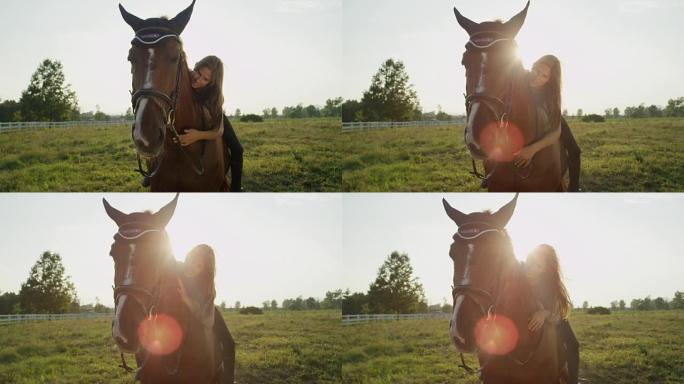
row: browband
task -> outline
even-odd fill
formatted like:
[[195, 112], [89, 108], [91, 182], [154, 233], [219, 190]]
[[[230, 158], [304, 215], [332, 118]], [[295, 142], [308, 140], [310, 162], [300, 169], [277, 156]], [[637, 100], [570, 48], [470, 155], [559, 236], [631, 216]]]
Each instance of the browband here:
[[122, 238], [126, 240], [134, 240], [139, 238], [148, 233], [155, 232], [161, 232], [164, 230], [152, 227], [148, 224], [143, 222], [129, 222], [131, 223], [126, 223], [119, 227], [117, 234]]
[[463, 239], [468, 240], [474, 239], [486, 233], [493, 232], [499, 232], [503, 231], [503, 229], [492, 227], [491, 223], [483, 222], [468, 222], [460, 225], [456, 233], [459, 237]]

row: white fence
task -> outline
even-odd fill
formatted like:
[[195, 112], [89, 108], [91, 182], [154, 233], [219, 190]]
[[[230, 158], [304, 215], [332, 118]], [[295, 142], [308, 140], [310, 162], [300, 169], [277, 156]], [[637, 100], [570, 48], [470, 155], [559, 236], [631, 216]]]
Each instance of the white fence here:
[[432, 120], [420, 121], [392, 122], [343, 122], [341, 127], [343, 133], [348, 132], [362, 131], [382, 129], [391, 128], [412, 127], [435, 126], [460, 125], [465, 123], [465, 116], [447, 121]]
[[342, 325], [348, 325], [370, 322], [381, 321], [415, 320], [426, 319], [450, 319], [451, 314], [447, 313], [436, 312], [432, 313], [404, 314], [368, 314], [346, 315], [342, 315]]
[[132, 125], [134, 121], [130, 120], [90, 121], [75, 121], [53, 122], [0, 122], [0, 134], [6, 132], [11, 132], [29, 129], [30, 130], [36, 129], [57, 128], [79, 127], [90, 126], [119, 126]]
[[20, 322], [33, 321], [62, 320], [82, 319], [101, 318], [112, 318], [114, 314], [108, 313], [102, 313], [87, 312], [83, 313], [55, 314], [20, 314], [0, 315], [0, 325]]

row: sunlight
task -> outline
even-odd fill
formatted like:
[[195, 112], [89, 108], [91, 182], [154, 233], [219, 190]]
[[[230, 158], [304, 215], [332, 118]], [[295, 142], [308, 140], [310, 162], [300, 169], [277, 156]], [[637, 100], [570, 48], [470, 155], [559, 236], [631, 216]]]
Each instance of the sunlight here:
[[519, 128], [513, 122], [509, 122], [504, 131], [498, 128], [498, 121], [490, 123], [484, 127], [479, 139], [484, 152], [489, 158], [498, 162], [509, 162], [513, 160], [514, 154], [521, 149], [524, 143], [524, 138]]
[[178, 323], [174, 318], [164, 314], [160, 314], [153, 318], [145, 319], [140, 325], [138, 329], [138, 334], [141, 345], [152, 354], [165, 355], [173, 352], [177, 350], [183, 338], [183, 332]]
[[484, 317], [478, 321], [475, 327], [475, 336], [477, 344], [482, 350], [490, 354], [501, 355], [505, 355], [514, 349], [518, 340], [518, 332], [514, 323], [508, 317], [501, 315], [495, 315], [491, 317]]

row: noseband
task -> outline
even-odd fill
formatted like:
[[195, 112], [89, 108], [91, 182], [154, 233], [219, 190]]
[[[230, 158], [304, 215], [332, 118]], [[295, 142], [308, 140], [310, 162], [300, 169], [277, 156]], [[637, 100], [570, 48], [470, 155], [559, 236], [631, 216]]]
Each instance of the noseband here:
[[[174, 91], [169, 95], [152, 87], [146, 88], [140, 88], [132, 92], [131, 99], [133, 112], [136, 117], [141, 98], [151, 98], [154, 100], [162, 100], [166, 107], [160, 106], [164, 112], [165, 118], [165, 128], [163, 132], [164, 142], [166, 138], [165, 134], [167, 130], [171, 132], [175, 141], [184, 155], [189, 161], [194, 171], [199, 175], [203, 174], [204, 170], [201, 158], [197, 167], [180, 143], [180, 138], [175, 126], [175, 117], [180, 89], [180, 81], [182, 66], [185, 61], [179, 47], [179, 55]], [[131, 43], [137, 45], [143, 45], [153, 47], [167, 38], [172, 38], [180, 43], [180, 37], [174, 32], [169, 29], [155, 27], [139, 29]], [[142, 161], [139, 154], [137, 154], [138, 168], [136, 171], [145, 176], [151, 178], [155, 176], [159, 170], [163, 159], [163, 147], [162, 152], [156, 162], [155, 169], [146, 171], [142, 169]], [[134, 125], [131, 133], [133, 137]]]

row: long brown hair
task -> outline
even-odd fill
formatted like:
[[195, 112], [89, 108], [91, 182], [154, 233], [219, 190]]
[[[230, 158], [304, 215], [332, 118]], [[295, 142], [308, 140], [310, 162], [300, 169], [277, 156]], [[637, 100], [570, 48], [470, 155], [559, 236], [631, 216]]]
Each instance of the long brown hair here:
[[559, 59], [553, 55], [545, 55], [538, 59], [533, 66], [539, 64], [546, 64], [550, 69], [550, 76], [548, 82], [541, 87], [540, 92], [543, 92], [543, 98], [546, 102], [549, 118], [549, 122], [555, 125], [551, 125], [555, 129], [560, 122], [561, 108], [561, 93], [562, 79], [561, 65]]
[[196, 258], [201, 258], [204, 264], [204, 269], [196, 279], [198, 283], [198, 287], [203, 294], [207, 295], [208, 300], [209, 298], [212, 303], [216, 295], [214, 282], [215, 278], [215, 254], [212, 248], [206, 244], [199, 244], [190, 250], [186, 257], [186, 263]]
[[198, 72], [202, 68], [208, 68], [212, 73], [212, 79], [207, 85], [198, 91], [198, 95], [200, 99], [207, 107], [211, 116], [210, 127], [216, 127], [222, 120], [224, 99], [222, 89], [224, 73], [223, 64], [221, 60], [215, 56], [207, 56], [195, 64], [194, 71]]
[[536, 247], [534, 254], [543, 261], [544, 271], [543, 278], [549, 288], [554, 290], [553, 295], [557, 301], [560, 315], [563, 319], [567, 317], [573, 306], [566, 288], [563, 282], [563, 277], [556, 251], [551, 245], [545, 244], [541, 244]]

